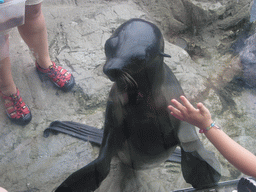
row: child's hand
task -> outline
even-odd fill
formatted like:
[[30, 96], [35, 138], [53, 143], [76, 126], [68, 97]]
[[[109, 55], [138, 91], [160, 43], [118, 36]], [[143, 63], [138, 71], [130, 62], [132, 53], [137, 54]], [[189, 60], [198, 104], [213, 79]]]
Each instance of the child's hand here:
[[171, 112], [172, 115], [180, 120], [185, 121], [200, 128], [201, 129], [208, 127], [209, 127], [212, 122], [211, 115], [209, 111], [202, 103], [198, 103], [197, 106], [198, 109], [195, 109], [189, 101], [183, 96], [180, 97], [180, 98], [183, 104], [183, 105], [176, 100], [174, 99], [171, 100], [175, 107], [169, 105], [168, 108]]

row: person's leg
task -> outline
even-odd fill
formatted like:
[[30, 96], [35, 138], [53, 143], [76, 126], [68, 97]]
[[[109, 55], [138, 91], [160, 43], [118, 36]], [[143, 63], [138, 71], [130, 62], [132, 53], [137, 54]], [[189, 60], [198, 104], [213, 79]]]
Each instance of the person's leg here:
[[34, 5], [26, 5], [25, 12], [25, 24], [18, 27], [20, 34], [26, 43], [29, 47], [33, 54], [36, 59], [36, 63], [37, 71], [40, 75], [44, 75], [48, 77], [57, 87], [64, 91], [68, 91], [72, 89], [75, 83], [73, 76], [66, 70], [59, 66], [56, 66], [54, 62], [52, 62], [49, 55], [48, 46], [47, 32], [45, 20], [41, 8], [41, 3]]
[[30, 111], [27, 105], [23, 102], [18, 89], [17, 89], [12, 77], [11, 70], [11, 65], [10, 58], [8, 52], [9, 54], [9, 36], [8, 34], [4, 36], [5, 40], [3, 44], [1, 45], [0, 52], [1, 57], [0, 62], [0, 94], [4, 101], [6, 111], [7, 115], [10, 119], [13, 122], [20, 125], [24, 125], [28, 124], [31, 120], [32, 116]]
[[21, 26], [18, 27], [19, 32], [21, 36], [26, 43], [29, 47], [33, 54], [36, 59], [36, 61], [39, 65], [40, 67], [44, 68], [48, 68], [52, 63], [49, 55], [48, 46], [48, 39], [46, 26], [44, 17], [41, 8], [41, 3], [40, 3], [36, 5], [27, 5], [25, 9], [25, 24]]
[[[14, 94], [17, 92], [15, 83], [14, 83], [11, 72], [11, 66], [10, 57], [8, 56], [0, 60], [0, 89], [3, 94], [8, 95]], [[9, 52], [9, 36], [8, 34], [4, 36], [5, 40], [5, 44], [2, 46], [5, 47], [5, 50], [0, 50], [0, 52]]]

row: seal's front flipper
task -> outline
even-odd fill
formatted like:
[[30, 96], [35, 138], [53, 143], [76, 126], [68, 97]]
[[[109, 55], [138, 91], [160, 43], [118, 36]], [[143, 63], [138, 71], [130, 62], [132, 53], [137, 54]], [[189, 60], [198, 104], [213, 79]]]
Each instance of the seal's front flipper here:
[[193, 187], [197, 189], [208, 188], [213, 186], [217, 184], [220, 179], [221, 176], [220, 171], [220, 165], [214, 154], [214, 153], [211, 152], [206, 150], [202, 145], [200, 141], [198, 140], [196, 145], [200, 146], [199, 147], [196, 151], [190, 152], [186, 152], [183, 148], [181, 149], [182, 157], [181, 163], [183, 176], [187, 183], [190, 183]]
[[[106, 178], [110, 170], [110, 165], [112, 158], [117, 152], [117, 148], [121, 146], [121, 144], [124, 140], [124, 135], [122, 131], [122, 125], [114, 123], [116, 122], [115, 110], [113, 110], [113, 103], [108, 101], [107, 105], [105, 122], [102, 143], [99, 154], [98, 158], [93, 161], [86, 166], [70, 175], [57, 189], [56, 192], [66, 192], [60, 190], [64, 189], [70, 190], [73, 192], [87, 192], [96, 190], [100, 185], [102, 181]], [[65, 124], [65, 130], [67, 127], [67, 121]], [[74, 124], [72, 122], [72, 129]]]
[[214, 153], [209, 151], [205, 149], [198, 136], [193, 125], [187, 123], [183, 121], [180, 124], [180, 128], [178, 134], [178, 136], [182, 150], [181, 151], [181, 163], [183, 176], [187, 183], [189, 183], [195, 188], [205, 188], [210, 187], [217, 184], [221, 176], [220, 171], [220, 164], [216, 157]]
[[97, 159], [86, 166], [70, 175], [55, 191], [56, 192], [88, 192], [96, 190], [99, 186], [100, 184], [105, 178], [109, 172], [110, 168], [110, 163], [106, 162], [107, 159], [103, 158], [97, 158]]
[[108, 128], [110, 127], [106, 127], [104, 134], [105, 134], [103, 139], [102, 144], [98, 158], [84, 167], [70, 175], [57, 189], [55, 192], [66, 192], [61, 190], [67, 190], [67, 192], [87, 192], [96, 190], [100, 185], [102, 181], [106, 178], [110, 170], [110, 163], [114, 153], [115, 153], [115, 147], [114, 147], [110, 144], [113, 139], [117, 135], [109, 133]]

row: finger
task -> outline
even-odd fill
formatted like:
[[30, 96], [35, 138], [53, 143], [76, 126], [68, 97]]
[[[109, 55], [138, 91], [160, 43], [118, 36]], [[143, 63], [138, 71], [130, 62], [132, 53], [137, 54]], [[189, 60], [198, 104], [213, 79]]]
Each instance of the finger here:
[[210, 115], [210, 113], [208, 109], [201, 103], [199, 103], [198, 102], [197, 107], [202, 115]]
[[181, 112], [172, 106], [170, 104], [168, 107], [169, 111], [170, 109], [170, 114], [174, 116], [176, 118], [180, 120], [184, 121], [184, 118]]
[[173, 115], [182, 116], [181, 112], [177, 109], [174, 107], [170, 105], [169, 104], [168, 108], [172, 114]]
[[176, 118], [182, 121], [184, 121], [184, 118], [181, 117], [177, 115], [172, 112], [171, 111], [171, 115], [172, 115]]
[[187, 109], [187, 110], [191, 111], [196, 110], [192, 104], [187, 100], [185, 96], [180, 96], [180, 98], [184, 105]]
[[175, 99], [172, 99], [171, 101], [178, 110], [182, 113], [186, 113], [186, 108], [179, 102]]
[[183, 114], [177, 109], [170, 105], [169, 104], [168, 108], [170, 111], [171, 115], [172, 115], [177, 118], [181, 120], [185, 119], [184, 118]]

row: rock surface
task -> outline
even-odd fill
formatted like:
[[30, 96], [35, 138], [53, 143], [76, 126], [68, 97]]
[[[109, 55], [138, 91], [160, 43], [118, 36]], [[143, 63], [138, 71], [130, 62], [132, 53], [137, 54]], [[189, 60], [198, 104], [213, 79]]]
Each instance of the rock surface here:
[[226, 29], [235, 25], [245, 19], [248, 20], [253, 2], [252, 0], [246, 0], [242, 1], [236, 0], [222, 0], [218, 1], [204, 0], [179, 0], [175, 1], [163, 0], [135, 0], [135, 2], [145, 8], [157, 21], [160, 25], [163, 31], [168, 34], [173, 34], [181, 32], [188, 29], [192, 29], [194, 31], [200, 30], [211, 24], [216, 22], [218, 28]]
[[[205, 6], [207, 1], [196, 1], [180, 0], [165, 7], [172, 7], [172, 15], [166, 16], [157, 15], [153, 8], [144, 7], [150, 3], [159, 13], [168, 14], [160, 9], [168, 1], [159, 1], [158, 7], [151, 1], [110, 0], [106, 1], [98, 0], [44, 0], [43, 9], [47, 24], [49, 39], [49, 47], [52, 60], [72, 72], [76, 80], [76, 85], [70, 93], [64, 93], [58, 90], [48, 81], [41, 81], [36, 72], [33, 59], [27, 47], [18, 34], [15, 28], [11, 33], [11, 56], [13, 76], [24, 100], [31, 108], [33, 117], [31, 123], [23, 127], [12, 124], [5, 115], [4, 106], [0, 102], [0, 185], [11, 192], [50, 192], [57, 186], [71, 173], [87, 164], [97, 157], [98, 147], [63, 134], [53, 135], [47, 138], [43, 138], [43, 131], [52, 121], [59, 120], [75, 121], [99, 128], [103, 126], [105, 106], [109, 90], [112, 84], [103, 74], [102, 69], [105, 61], [104, 44], [115, 28], [128, 19], [136, 17], [145, 19], [157, 23], [166, 34], [166, 53], [171, 54], [172, 58], [165, 60], [179, 80], [187, 96], [194, 102], [203, 101], [210, 110], [216, 122], [235, 140], [255, 154], [256, 136], [255, 128], [256, 112], [256, 90], [242, 87], [232, 81], [241, 71], [241, 67], [232, 53], [222, 51], [227, 49], [235, 39], [230, 38], [234, 34], [234, 30], [221, 31], [222, 29], [212, 31], [211, 25], [207, 28], [201, 28], [198, 34], [185, 33], [174, 36], [168, 36], [166, 29], [177, 26], [178, 31], [191, 27], [191, 21], [187, 20], [193, 16], [184, 14], [187, 4], [193, 10], [202, 14], [196, 26], [216, 20], [228, 10], [232, 13], [216, 23], [221, 28], [227, 29], [231, 20], [236, 27], [237, 21], [248, 17], [248, 14], [242, 15], [249, 9], [251, 1], [219, 1], [209, 6]], [[168, 162], [155, 169], [135, 172], [124, 166], [114, 158], [110, 175], [97, 191], [165, 191], [189, 187], [183, 179], [180, 168], [180, 164]], [[222, 180], [229, 180], [243, 176], [222, 157], [204, 136], [200, 136], [209, 150], [215, 151], [222, 165]], [[116, 187], [115, 182], [122, 181], [128, 184], [121, 190], [120, 186]], [[126, 178], [118, 173], [121, 171], [127, 174]], [[172, 43], [186, 47], [186, 51]], [[170, 23], [164, 20], [167, 18], [172, 18]], [[244, 9], [243, 14], [236, 15]], [[159, 17], [164, 18], [161, 24]], [[239, 6], [233, 6], [237, 2]], [[225, 19], [230, 19], [225, 23]]]

